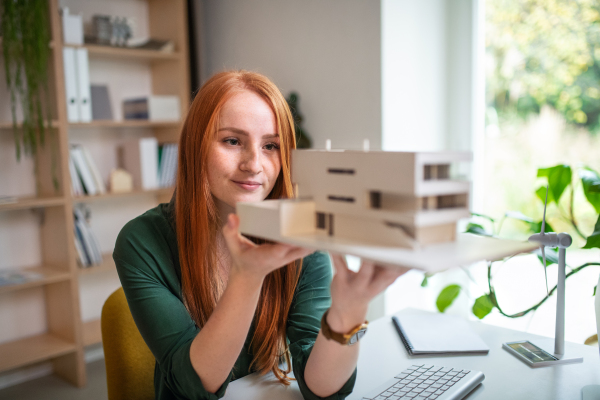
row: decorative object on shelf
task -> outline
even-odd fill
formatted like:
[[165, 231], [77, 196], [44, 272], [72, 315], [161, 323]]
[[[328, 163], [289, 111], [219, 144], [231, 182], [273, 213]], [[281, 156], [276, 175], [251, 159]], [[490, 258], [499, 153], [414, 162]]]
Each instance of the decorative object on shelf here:
[[[0, 36], [2, 36], [2, 47], [7, 85], [10, 92], [12, 118], [17, 160], [20, 160], [21, 153], [32, 156], [36, 154], [38, 147], [43, 147], [46, 141], [46, 132], [53, 133], [49, 127], [51, 123], [51, 114], [47, 107], [52, 103], [49, 97], [48, 84], [48, 64], [50, 57], [50, 30], [48, 22], [48, 3], [43, 0], [0, 0], [1, 11]], [[55, 149], [52, 150], [52, 173], [54, 188], [58, 191], [59, 183], [56, 172], [57, 164]], [[21, 126], [17, 126], [17, 103], [21, 106], [23, 120]]]
[[134, 24], [132, 18], [114, 16], [100, 15], [94, 15], [92, 19], [93, 21], [93, 35], [89, 36], [85, 36], [85, 43], [106, 45], [123, 47], [127, 45], [128, 40], [132, 37]]
[[125, 170], [119, 168], [112, 171], [110, 175], [110, 189], [111, 193], [125, 193], [133, 191], [133, 178], [131, 174]]
[[[569, 210], [569, 215], [560, 212], [561, 218], [566, 219], [571, 226], [576, 239], [585, 241], [584, 249], [600, 248], [600, 174], [588, 167], [582, 166], [577, 169], [578, 180], [569, 165], [557, 165], [552, 167], [538, 169], [537, 176], [546, 179], [549, 188], [548, 195], [548, 201], [550, 205], [554, 202], [559, 212], [558, 204], [563, 194], [568, 195], [568, 202], [565, 209]], [[536, 310], [549, 299], [552, 294], [559, 289], [556, 285], [547, 291], [547, 295], [534, 305], [522, 311], [510, 314], [506, 313], [499, 304], [492, 278], [492, 266], [505, 261], [487, 262], [488, 292], [477, 298], [472, 307], [472, 313], [481, 320], [496, 308], [502, 316], [510, 318], [520, 318]], [[486, 220], [492, 229], [486, 228], [481, 224], [472, 222], [467, 225], [466, 232], [483, 236], [498, 237], [502, 226], [506, 219], [518, 220], [527, 225], [529, 233], [540, 233], [543, 225], [546, 232], [554, 232], [553, 228], [545, 220], [537, 221], [517, 211], [509, 211], [499, 220], [486, 215], [473, 213], [473, 217]], [[589, 235], [584, 234], [580, 229], [580, 225], [575, 218], [574, 207], [575, 189], [579, 186], [578, 181], [580, 181], [584, 196], [598, 215], [593, 232]], [[441, 313], [452, 304], [462, 289], [460, 285], [453, 284], [446, 287], [439, 293], [436, 305]], [[556, 250], [550, 249], [543, 252], [539, 249], [536, 253], [542, 266], [559, 263], [559, 254]], [[591, 261], [572, 268], [565, 276], [565, 280], [589, 266], [600, 266], [600, 262]], [[543, 185], [534, 192], [541, 202], [545, 201], [546, 190]], [[427, 286], [431, 274], [426, 274], [421, 286]], [[597, 294], [595, 287], [593, 295]]]
[[68, 7], [61, 8], [63, 39], [64, 44], [71, 45], [83, 45], [83, 24], [82, 15], [69, 14], [69, 10]]
[[179, 97], [170, 95], [153, 95], [145, 97], [128, 99], [123, 100], [123, 114], [125, 120], [135, 120], [166, 121], [178, 121], [180, 118], [180, 110]]
[[112, 110], [107, 85], [90, 85], [91, 95], [92, 120], [112, 120], [113, 118]]
[[309, 136], [304, 130], [302, 126], [303, 118], [302, 114], [298, 110], [299, 95], [295, 92], [291, 92], [289, 96], [286, 100], [290, 108], [294, 122], [295, 126], [296, 136], [296, 144], [298, 149], [305, 148], [312, 148], [312, 142]]

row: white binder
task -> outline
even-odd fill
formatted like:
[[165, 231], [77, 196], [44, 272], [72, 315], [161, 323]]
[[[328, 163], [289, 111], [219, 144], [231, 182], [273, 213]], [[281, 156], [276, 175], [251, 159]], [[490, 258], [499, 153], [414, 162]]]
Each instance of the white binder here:
[[76, 67], [76, 60], [75, 49], [70, 47], [64, 47], [63, 50], [64, 75], [65, 81], [65, 87], [67, 106], [67, 110], [68, 122], [79, 122], [80, 118], [79, 113], [77, 86]]
[[77, 69], [76, 73], [77, 79], [77, 89], [79, 113], [79, 118], [80, 122], [89, 122], [92, 120], [91, 93], [89, 75], [89, 71], [88, 50], [84, 48], [78, 48], [75, 50], [76, 54], [76, 65]]

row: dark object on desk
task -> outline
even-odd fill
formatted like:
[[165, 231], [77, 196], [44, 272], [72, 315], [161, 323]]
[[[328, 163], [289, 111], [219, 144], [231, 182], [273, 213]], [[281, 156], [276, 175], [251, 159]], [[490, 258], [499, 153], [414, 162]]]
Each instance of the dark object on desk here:
[[113, 118], [111, 106], [108, 91], [108, 87], [105, 85], [91, 85], [92, 113], [92, 120], [112, 120]]
[[449, 315], [424, 312], [415, 310], [416, 311], [392, 317], [394, 325], [409, 355], [435, 355], [488, 354], [489, 348], [477, 334], [472, 330], [467, 321], [459, 317]]

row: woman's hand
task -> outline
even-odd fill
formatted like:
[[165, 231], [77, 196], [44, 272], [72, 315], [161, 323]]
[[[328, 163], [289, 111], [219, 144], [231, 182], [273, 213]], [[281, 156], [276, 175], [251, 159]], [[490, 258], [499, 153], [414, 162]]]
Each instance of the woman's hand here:
[[364, 261], [361, 266], [360, 270], [356, 273], [348, 269], [344, 257], [336, 254], [332, 258], [336, 273], [331, 284], [332, 305], [328, 314], [327, 321], [333, 331], [341, 333], [345, 333], [365, 321], [368, 305], [372, 299], [390, 285], [400, 276], [407, 272], [410, 268], [398, 267], [388, 268], [370, 262]]
[[231, 255], [232, 263], [229, 274], [241, 276], [248, 279], [257, 279], [261, 280], [272, 271], [284, 266], [297, 259], [302, 258], [312, 253], [314, 251], [298, 247], [279, 243], [275, 244], [267, 244], [257, 245], [241, 235], [239, 232], [239, 217], [234, 214], [229, 214], [227, 223], [223, 228], [223, 233], [226, 243]]

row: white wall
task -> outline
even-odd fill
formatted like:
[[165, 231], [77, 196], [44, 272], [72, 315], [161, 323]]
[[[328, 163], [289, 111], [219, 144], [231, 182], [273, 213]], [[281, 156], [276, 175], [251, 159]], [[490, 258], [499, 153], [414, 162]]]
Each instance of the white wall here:
[[203, 46], [202, 80], [223, 69], [246, 69], [258, 71], [270, 77], [286, 96], [293, 90], [300, 94], [299, 110], [305, 116], [304, 127], [313, 140], [314, 147], [324, 148], [326, 139], [331, 139], [334, 148], [361, 149], [364, 138], [369, 139], [373, 150], [381, 147], [380, 3], [376, 1], [350, 0], [331, 0], [327, 1], [309, 0], [298, 1], [294, 0], [203, 0], [201, 6], [203, 13], [203, 30], [198, 33], [205, 36], [200, 41]]
[[425, 150], [470, 150], [472, 129], [472, 71], [473, 57], [472, 46], [473, 36], [472, 11], [474, 0], [381, 0], [382, 92], [382, 141], [384, 150], [420, 151]]

